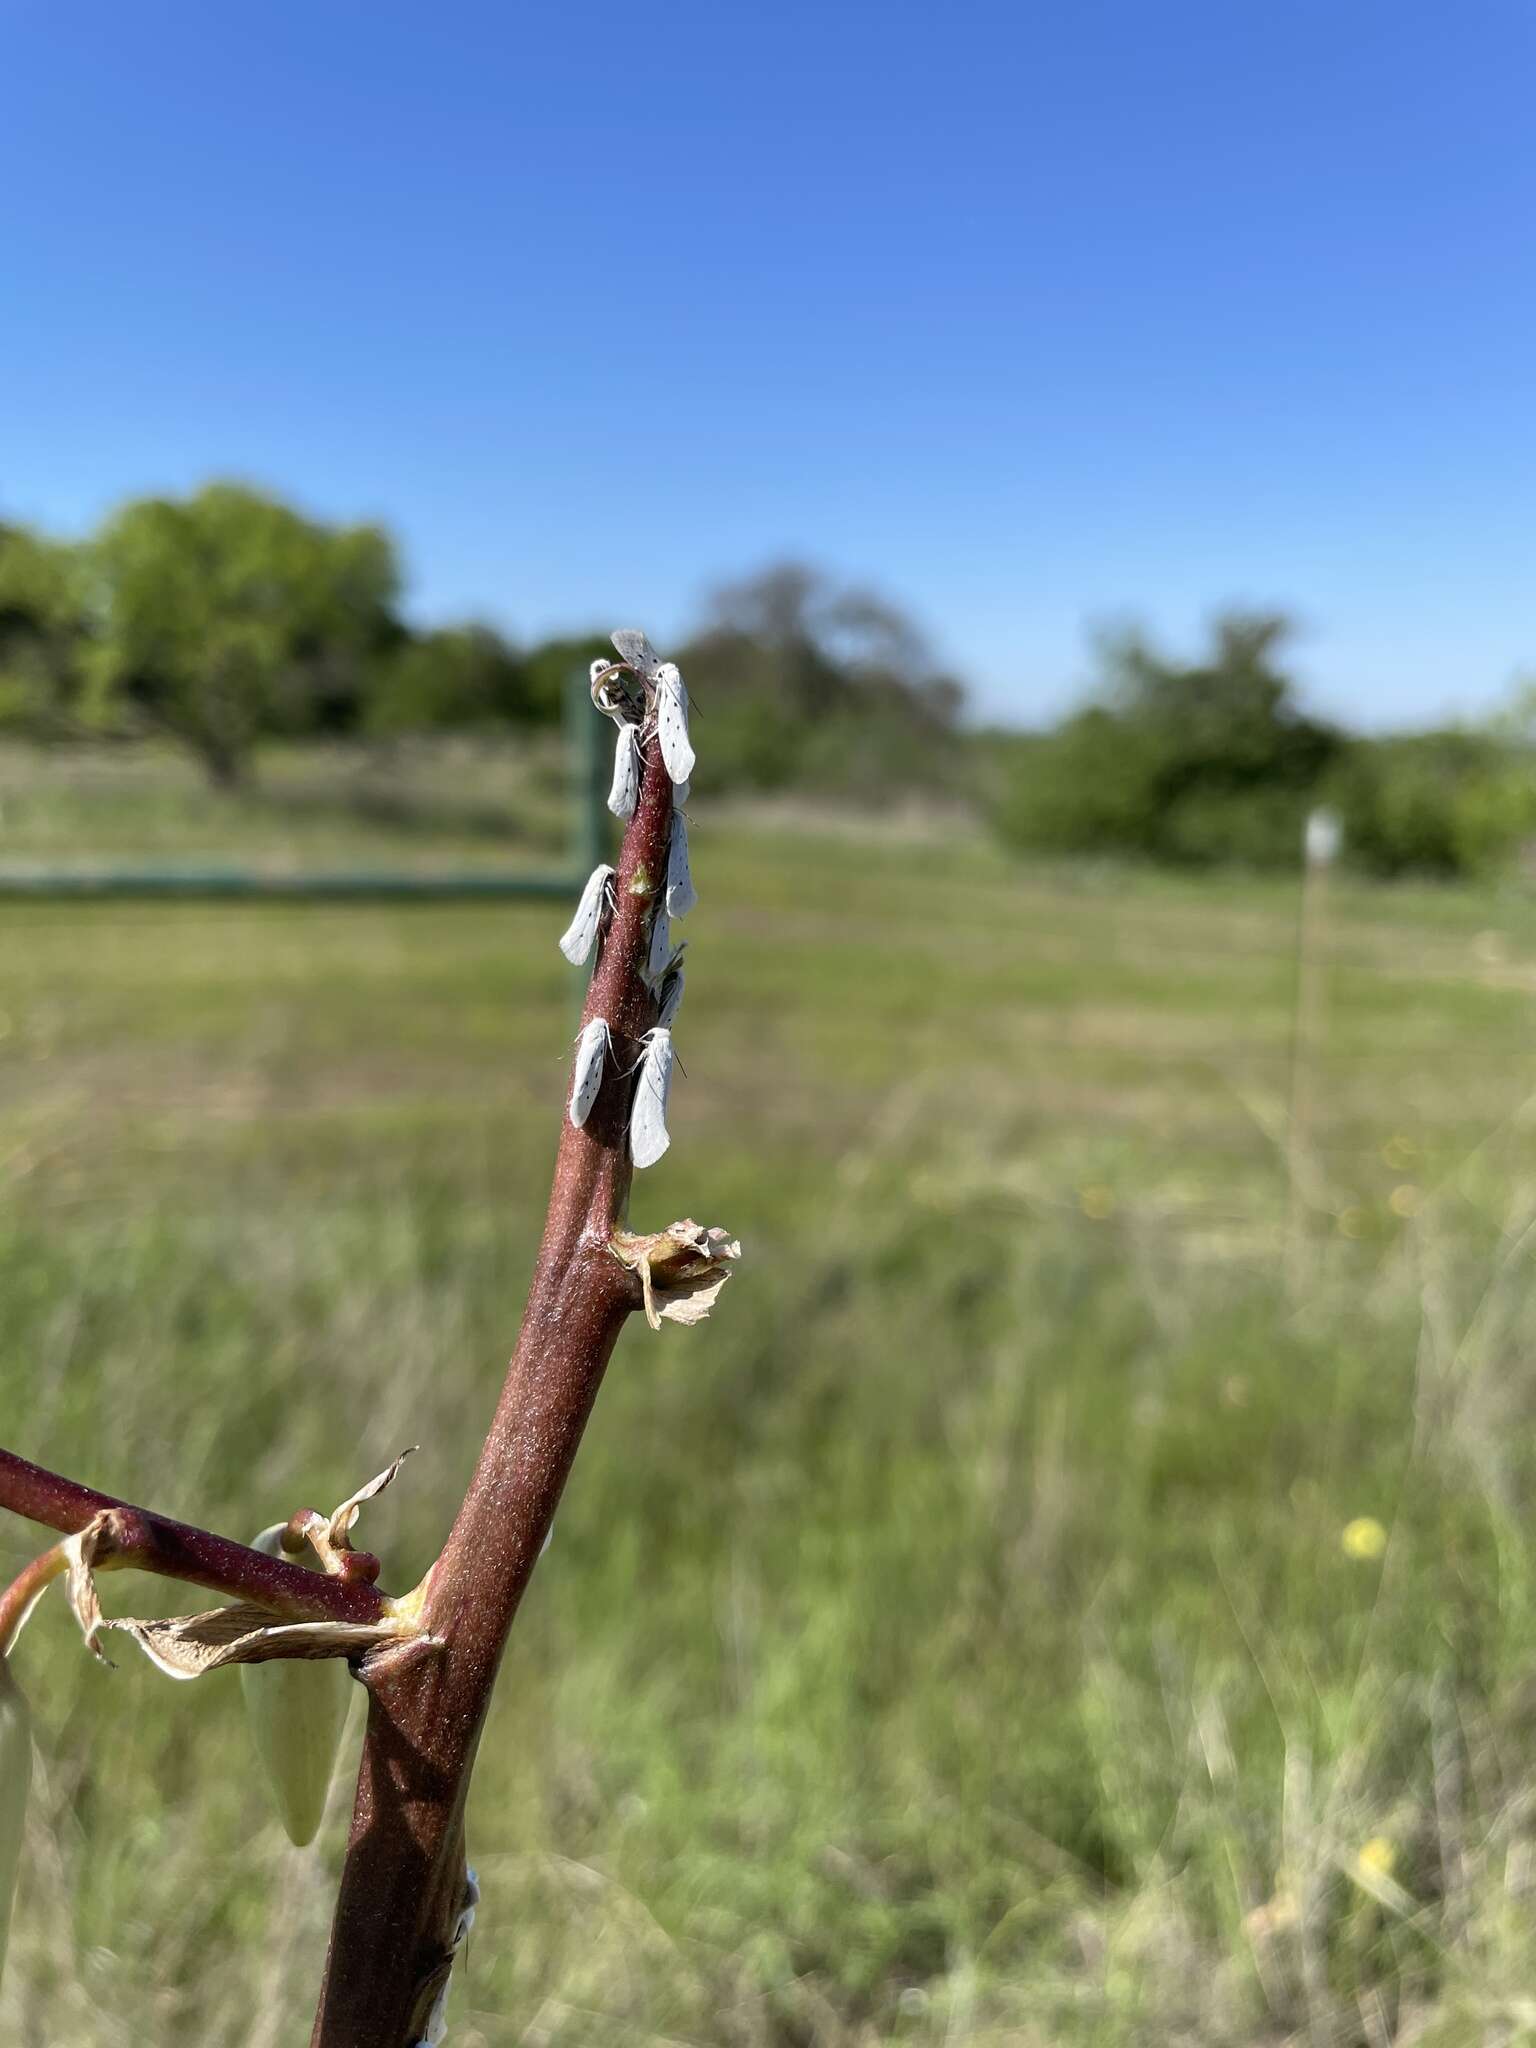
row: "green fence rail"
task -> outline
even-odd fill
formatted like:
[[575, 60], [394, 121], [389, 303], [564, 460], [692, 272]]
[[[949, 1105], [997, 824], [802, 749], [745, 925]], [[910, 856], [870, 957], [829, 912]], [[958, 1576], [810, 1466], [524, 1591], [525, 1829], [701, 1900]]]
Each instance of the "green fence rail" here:
[[505, 898], [570, 899], [605, 856], [611, 830], [605, 802], [608, 766], [602, 746], [604, 723], [593, 715], [587, 675], [583, 672], [572, 677], [567, 691], [567, 746], [571, 797], [570, 868], [555, 871], [471, 870], [441, 873], [378, 869], [274, 871], [235, 865], [118, 864], [68, 867], [0, 867], [0, 899], [176, 899], [341, 901], [350, 902]]

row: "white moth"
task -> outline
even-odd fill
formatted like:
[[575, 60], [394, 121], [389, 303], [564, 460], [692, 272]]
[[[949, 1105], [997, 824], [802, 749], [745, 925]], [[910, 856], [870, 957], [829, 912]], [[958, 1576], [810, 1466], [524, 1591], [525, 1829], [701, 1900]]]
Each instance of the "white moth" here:
[[641, 761], [639, 727], [630, 723], [623, 723], [617, 728], [614, 773], [607, 804], [610, 811], [619, 818], [629, 818], [635, 810], [638, 795]]
[[644, 1035], [639, 1081], [630, 1120], [630, 1148], [634, 1166], [644, 1168], [657, 1162], [669, 1148], [670, 1140], [666, 1125], [666, 1112], [674, 1059], [672, 1036], [669, 1029], [659, 1026]]
[[648, 681], [655, 683], [663, 665], [644, 632], [638, 629], [622, 629], [611, 636], [613, 644], [624, 661]]
[[612, 865], [600, 864], [592, 873], [583, 889], [573, 921], [559, 941], [560, 951], [572, 965], [581, 965], [590, 953], [601, 922], [607, 888], [614, 873]]
[[654, 909], [647, 964], [642, 978], [654, 989], [659, 988], [672, 961], [673, 955], [669, 914], [664, 901], [658, 901]]
[[579, 1129], [583, 1126], [600, 1091], [606, 1057], [611, 1048], [610, 1029], [605, 1019], [597, 1016], [587, 1024], [578, 1037], [569, 1110], [570, 1123]]
[[669, 918], [680, 919], [695, 905], [697, 898], [690, 872], [686, 821], [674, 807], [669, 843], [665, 893], [666, 908]]
[[689, 782], [697, 759], [688, 734], [687, 693], [680, 671], [674, 663], [660, 663], [655, 680], [657, 729], [664, 762], [674, 784]]

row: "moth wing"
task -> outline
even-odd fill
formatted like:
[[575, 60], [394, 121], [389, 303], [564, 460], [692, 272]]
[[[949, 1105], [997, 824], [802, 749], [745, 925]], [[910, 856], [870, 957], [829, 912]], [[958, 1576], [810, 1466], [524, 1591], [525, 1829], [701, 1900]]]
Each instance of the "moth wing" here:
[[697, 896], [691, 878], [686, 821], [674, 808], [669, 845], [666, 890], [666, 906], [669, 917], [680, 920], [696, 904]]
[[697, 757], [689, 739], [686, 689], [680, 672], [672, 662], [661, 665], [657, 681], [657, 730], [662, 753], [669, 775], [674, 784], [690, 782]]
[[582, 964], [590, 952], [601, 921], [605, 888], [614, 871], [610, 865], [602, 864], [594, 870], [583, 890], [574, 917], [559, 942], [559, 950], [573, 966]]
[[654, 681], [663, 665], [644, 632], [638, 629], [622, 629], [612, 634], [611, 639], [621, 658], [649, 681]]
[[607, 801], [608, 808], [615, 816], [626, 819], [633, 814], [638, 797], [640, 756], [638, 728], [627, 723], [620, 725], [617, 732], [613, 781]]
[[662, 1032], [649, 1043], [643, 1060], [630, 1123], [631, 1155], [636, 1168], [645, 1168], [657, 1162], [669, 1148], [670, 1140], [666, 1125], [666, 1114], [673, 1062], [670, 1034]]
[[578, 1040], [569, 1113], [571, 1123], [578, 1128], [584, 1125], [600, 1090], [610, 1038], [608, 1025], [604, 1019], [595, 1018], [584, 1028]]
[[659, 901], [654, 910], [647, 964], [643, 978], [653, 988], [659, 987], [672, 958], [670, 918], [664, 901]]

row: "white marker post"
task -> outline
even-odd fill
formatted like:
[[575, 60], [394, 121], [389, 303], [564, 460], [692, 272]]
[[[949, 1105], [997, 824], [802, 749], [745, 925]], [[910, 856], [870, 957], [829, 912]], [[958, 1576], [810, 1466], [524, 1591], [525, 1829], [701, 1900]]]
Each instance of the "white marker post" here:
[[1324, 1030], [1324, 969], [1322, 946], [1327, 900], [1327, 878], [1342, 848], [1343, 830], [1339, 813], [1323, 806], [1308, 813], [1303, 834], [1303, 869], [1297, 933], [1297, 964], [1292, 1044], [1290, 1100], [1286, 1152], [1288, 1185], [1287, 1269], [1292, 1285], [1298, 1288], [1307, 1276], [1308, 1215], [1326, 1198], [1326, 1186], [1311, 1149], [1314, 1061]]

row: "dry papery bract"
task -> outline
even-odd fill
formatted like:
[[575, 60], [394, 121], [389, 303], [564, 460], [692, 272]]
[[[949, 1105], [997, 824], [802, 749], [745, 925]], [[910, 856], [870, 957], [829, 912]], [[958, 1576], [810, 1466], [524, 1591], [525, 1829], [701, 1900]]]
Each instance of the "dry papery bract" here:
[[609, 1243], [614, 1256], [640, 1278], [645, 1315], [652, 1329], [659, 1330], [663, 1319], [690, 1326], [706, 1319], [731, 1273], [731, 1263], [741, 1256], [741, 1244], [720, 1226], [706, 1227], [684, 1218], [655, 1234], [616, 1232]]
[[[403, 1614], [392, 1611], [376, 1622], [350, 1623], [324, 1619], [297, 1622], [277, 1619], [260, 1606], [243, 1602], [181, 1617], [106, 1619], [102, 1613], [94, 1576], [122, 1547], [122, 1518], [117, 1510], [107, 1508], [59, 1546], [67, 1560], [66, 1594], [90, 1650], [108, 1663], [99, 1638], [106, 1628], [130, 1635], [156, 1666], [172, 1678], [190, 1679], [216, 1669], [283, 1658], [360, 1657], [372, 1648], [420, 1634], [416, 1624]], [[402, 1453], [392, 1465], [347, 1499], [328, 1518], [313, 1514], [300, 1525], [328, 1575], [341, 1573], [359, 1508], [390, 1484], [407, 1453]]]

